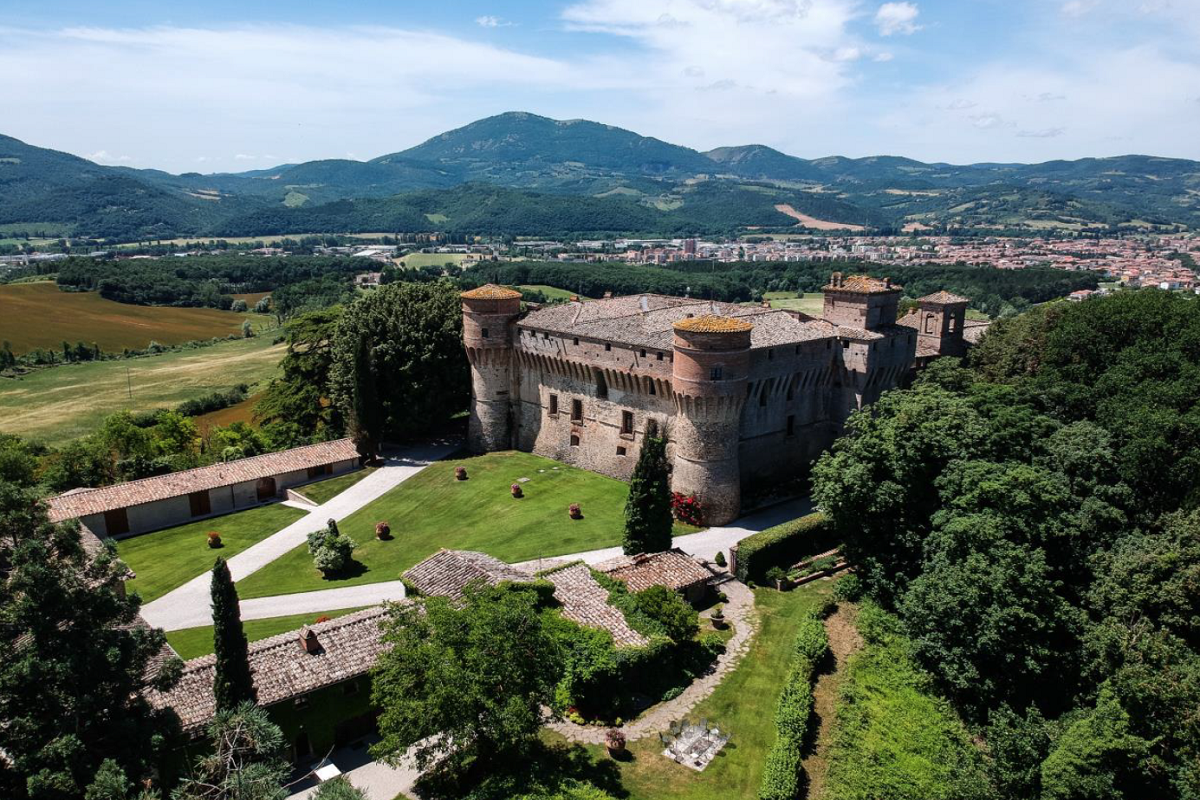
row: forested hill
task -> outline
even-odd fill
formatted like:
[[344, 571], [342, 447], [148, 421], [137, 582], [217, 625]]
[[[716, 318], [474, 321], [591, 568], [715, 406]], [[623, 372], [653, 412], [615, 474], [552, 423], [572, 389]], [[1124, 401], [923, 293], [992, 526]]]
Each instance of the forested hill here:
[[[892, 157], [802, 159], [762, 145], [730, 146], [701, 152], [584, 119], [561, 121], [524, 113], [508, 113], [480, 120], [405, 150], [364, 162], [343, 159], [321, 160], [238, 174], [199, 175], [101, 166], [77, 157], [0, 137], [0, 225], [21, 232], [56, 232], [122, 239], [198, 234], [255, 235], [279, 231], [436, 230], [557, 235], [580, 233], [712, 234], [755, 228], [777, 231], [802, 230], [795, 215], [774, 208], [783, 204], [812, 219], [887, 232], [917, 225], [936, 232], [979, 233], [1145, 231], [1200, 227], [1200, 163], [1138, 155], [1033, 164], [952, 165]], [[484, 198], [476, 188], [466, 193], [479, 208], [463, 208], [462, 187], [489, 187], [494, 193]], [[544, 206], [547, 226], [534, 231], [525, 223]]]

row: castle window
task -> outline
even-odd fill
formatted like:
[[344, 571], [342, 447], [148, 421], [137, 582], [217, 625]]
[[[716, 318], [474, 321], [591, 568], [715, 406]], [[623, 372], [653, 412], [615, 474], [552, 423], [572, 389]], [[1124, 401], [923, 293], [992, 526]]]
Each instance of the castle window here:
[[795, 348], [795, 353], [796, 355], [800, 355], [801, 349], [800, 345], [796, 345]]
[[659, 353], [656, 353], [656, 358], [658, 361], [662, 361], [665, 355], [661, 352], [657, 352]]
[[627, 455], [627, 449], [623, 446], [618, 446], [616, 449], [616, 455], [622, 457]]
[[606, 342], [605, 345], [605, 351], [611, 351], [611, 343]]
[[571, 416], [571, 420], [575, 422], [582, 422], [583, 418], [583, 405], [581, 399], [572, 399]]
[[655, 382], [651, 379], [647, 379], [648, 391], [649, 395], [656, 395], [656, 386]]
[[482, 328], [481, 331], [482, 338], [489, 338], [490, 334], [489, 329], [487, 328]]
[[935, 316], [931, 313], [927, 313], [925, 317], [924, 326], [924, 333], [928, 334], [932, 334], [936, 331], [934, 330]]
[[549, 414], [554, 415], [558, 414], [558, 396], [555, 394], [549, 394]]
[[570, 447], [578, 447], [580, 443], [580, 438], [578, 434], [573, 433], [570, 437]]
[[573, 339], [573, 343], [576, 347], [577, 346], [581, 343], [578, 337], [574, 337]]
[[622, 413], [621, 434], [633, 435], [634, 427], [633, 413], [629, 411], [623, 411]]
[[543, 336], [544, 340], [549, 340], [550, 336], [551, 335], [547, 332], [543, 332]]
[[948, 320], [948, 333], [954, 333], [956, 328], [956, 319], [954, 316], [950, 316]]
[[608, 387], [603, 372], [595, 371], [596, 395], [598, 398], [605, 399], [608, 397]]
[[850, 343], [847, 339], [847, 341], [843, 341], [843, 349], [847, 351], [850, 347]]
[[826, 343], [826, 348], [827, 350], [831, 349], [832, 340], [827, 340]]
[[769, 360], [773, 360], [774, 356], [774, 350], [770, 348], [767, 352], [768, 361]]
[[720, 366], [715, 366], [710, 369], [710, 380], [723, 380], [723, 368]]
[[647, 352], [645, 349], [641, 349], [640, 352], [640, 357], [642, 358], [646, 358], [647, 356]]
[[795, 415], [789, 415], [786, 420], [786, 436], [793, 436], [795, 432]]

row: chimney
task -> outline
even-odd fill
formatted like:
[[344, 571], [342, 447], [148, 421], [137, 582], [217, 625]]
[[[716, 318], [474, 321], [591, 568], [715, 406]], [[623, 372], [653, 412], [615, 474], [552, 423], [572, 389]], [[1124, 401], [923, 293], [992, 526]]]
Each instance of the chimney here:
[[605, 299], [610, 299], [614, 296], [613, 295], [612, 291], [605, 291], [603, 295], [604, 300]]
[[315, 632], [310, 628], [306, 626], [299, 633], [299, 640], [302, 651], [311, 655], [320, 653], [322, 648]]

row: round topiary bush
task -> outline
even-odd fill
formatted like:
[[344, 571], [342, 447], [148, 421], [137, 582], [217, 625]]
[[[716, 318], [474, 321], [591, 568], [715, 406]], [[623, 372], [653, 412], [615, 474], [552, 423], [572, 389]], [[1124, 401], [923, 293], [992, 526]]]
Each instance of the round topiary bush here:
[[456, 480], [462, 481], [468, 479], [466, 468], [462, 466], [456, 466], [454, 472]]
[[523, 497], [523, 491], [520, 484], [515, 483], [511, 485], [510, 489], [512, 497], [518, 499]]
[[215, 549], [222, 547], [222, 540], [220, 534], [214, 530], [207, 533], [207, 543], [208, 547]]

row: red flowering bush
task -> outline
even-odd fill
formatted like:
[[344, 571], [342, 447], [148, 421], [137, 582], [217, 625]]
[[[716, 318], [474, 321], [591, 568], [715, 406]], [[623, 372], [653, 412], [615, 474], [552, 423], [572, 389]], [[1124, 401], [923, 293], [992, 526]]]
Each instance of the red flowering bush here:
[[687, 495], [677, 492], [672, 492], [671, 499], [671, 506], [674, 517], [680, 522], [697, 527], [701, 525], [703, 516], [701, 502], [695, 495]]
[[582, 515], [581, 508], [579, 504], [569, 504], [569, 515], [571, 519], [581, 519]]
[[513, 483], [510, 488], [511, 493], [513, 498], [519, 498], [523, 497], [523, 493], [522, 489], [520, 485], [516, 483]]
[[317, 617], [313, 624], [317, 624], [329, 621], [330, 617], [326, 615], [322, 615]]

